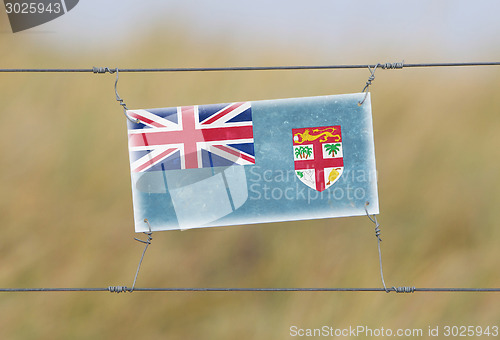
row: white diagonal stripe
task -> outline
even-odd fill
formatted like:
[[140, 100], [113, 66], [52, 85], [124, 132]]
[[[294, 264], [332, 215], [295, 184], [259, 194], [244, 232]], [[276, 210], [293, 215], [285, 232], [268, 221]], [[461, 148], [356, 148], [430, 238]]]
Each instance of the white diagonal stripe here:
[[[171, 130], [178, 130], [180, 125], [157, 115], [146, 110], [145, 110], [139, 109], [141, 110], [128, 110], [127, 113], [133, 113], [140, 116], [146, 118]], [[143, 121], [140, 122], [143, 124], [152, 127], [156, 129], [159, 128], [155, 126]], [[134, 131], [136, 130], [131, 130]]]
[[[169, 149], [170, 147], [166, 146], [162, 146], [156, 148], [144, 156], [140, 158], [132, 163], [131, 164], [131, 168], [133, 172], [134, 170], [138, 168], [149, 162], [154, 158]], [[174, 152], [177, 150], [175, 150], [170, 153], [164, 157], [162, 159], [166, 158]], [[142, 170], [142, 171], [146, 170], [155, 164], [151, 164], [146, 168]]]
[[[251, 107], [250, 102], [245, 102], [240, 106], [223, 116], [218, 119], [212, 123], [205, 125], [201, 125], [205, 128], [210, 127], [233, 126], [233, 123], [226, 123], [230, 120]], [[217, 115], [221, 112], [225, 110], [232, 105], [236, 103], [232, 103], [220, 110], [214, 114], [209, 118], [204, 120], [208, 120]], [[247, 122], [236, 122], [235, 125], [245, 126], [246, 125], [252, 125], [251, 121]], [[244, 123], [246, 124], [239, 124]]]
[[[237, 156], [215, 147], [216, 146], [209, 145], [207, 150], [214, 154], [231, 161], [231, 162], [242, 165], [249, 164], [253, 164], [246, 160], [238, 156]], [[242, 152], [241, 151], [231, 148], [226, 145], [224, 145], [224, 146], [229, 148], [238, 152]]]

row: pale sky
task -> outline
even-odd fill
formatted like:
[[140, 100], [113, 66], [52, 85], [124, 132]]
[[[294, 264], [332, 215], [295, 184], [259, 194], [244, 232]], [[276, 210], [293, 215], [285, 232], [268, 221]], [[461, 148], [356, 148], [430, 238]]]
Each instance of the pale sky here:
[[[166, 0], [121, 1], [101, 0], [80, 0], [79, 4], [66, 15], [51, 22], [19, 34], [37, 34], [37, 41], [55, 46], [71, 46], [73, 51], [84, 50], [95, 48], [101, 50], [126, 44], [131, 45], [135, 44], [160, 23], [176, 23], [179, 28], [189, 32], [193, 39], [206, 43], [222, 37], [223, 41], [246, 54], [256, 50], [283, 49], [329, 58], [333, 56], [350, 56], [352, 62], [367, 62], [373, 55], [393, 61], [410, 58], [410, 62], [423, 61], [481, 61], [499, 60], [500, 20], [500, 0], [385, 0], [376, 1], [358, 0], [329, 1], [263, 0], [241, 1], [218, 0], [206, 1]], [[178, 33], [165, 30], [164, 35], [174, 35]]]

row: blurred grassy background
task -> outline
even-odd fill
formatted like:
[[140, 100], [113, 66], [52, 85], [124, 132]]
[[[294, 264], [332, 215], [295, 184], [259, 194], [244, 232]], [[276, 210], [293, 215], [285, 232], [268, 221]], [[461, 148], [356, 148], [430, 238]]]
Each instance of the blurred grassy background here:
[[[0, 221], [3, 231], [0, 241], [0, 287], [105, 287], [109, 285], [131, 285], [143, 245], [134, 241], [132, 209], [125, 120], [114, 96], [112, 75], [74, 74], [0, 74], [2, 132], [0, 136]], [[475, 68], [379, 70], [371, 91], [380, 197], [385, 278], [388, 286], [414, 285], [418, 287], [499, 287], [499, 252], [500, 232], [495, 214], [500, 203], [499, 115], [498, 68]], [[376, 293], [137, 293], [129, 294], [89, 293], [1, 293], [0, 298], [0, 338], [5, 339], [134, 339], [138, 338], [179, 339], [289, 339], [289, 327], [353, 326], [364, 325], [375, 328], [424, 328], [437, 325], [499, 325], [499, 294], [422, 294], [401, 295]], [[142, 287], [381, 287], [373, 224], [363, 217], [337, 219], [157, 233], [143, 263], [137, 284]], [[367, 70], [343, 71], [251, 72], [154, 74], [120, 74], [119, 92], [130, 108], [157, 107], [360, 92], [369, 74]], [[45, 49], [28, 36], [13, 41], [11, 35], [0, 34], [0, 46], [9, 46], [0, 53], [1, 67], [73, 67], [226, 66], [241, 61], [231, 49], [223, 48], [225, 40], [204, 45], [203, 56], [195, 55], [189, 33], [179, 30], [175, 38], [161, 38], [153, 33], [138, 46], [121, 46], [107, 55], [61, 53]], [[317, 55], [262, 52], [252, 65], [269, 65], [315, 63]]]

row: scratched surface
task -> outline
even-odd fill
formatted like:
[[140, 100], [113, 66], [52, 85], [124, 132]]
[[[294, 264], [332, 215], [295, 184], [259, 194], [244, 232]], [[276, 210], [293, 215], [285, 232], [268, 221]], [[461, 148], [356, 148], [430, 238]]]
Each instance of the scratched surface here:
[[[370, 96], [363, 105], [357, 105], [365, 94], [348, 94], [328, 96], [259, 101], [251, 102], [255, 163], [250, 165], [233, 165], [205, 168], [139, 172], [131, 172], [136, 233], [148, 230], [143, 219], [148, 219], [153, 230], [169, 230], [325, 218], [364, 215], [365, 203], [369, 201], [368, 211], [375, 214], [379, 213]], [[294, 138], [298, 142], [297, 131], [304, 132], [307, 127], [311, 136], [323, 130], [314, 131], [314, 127], [341, 127], [341, 148], [342, 168], [338, 166], [335, 181], [329, 181], [326, 173], [325, 186], [309, 185], [297, 172], [295, 164], [299, 155], [294, 147]]]

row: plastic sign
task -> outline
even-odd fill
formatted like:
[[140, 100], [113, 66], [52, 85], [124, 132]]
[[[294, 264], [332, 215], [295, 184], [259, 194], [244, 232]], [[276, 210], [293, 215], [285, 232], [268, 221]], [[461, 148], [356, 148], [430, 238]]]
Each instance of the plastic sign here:
[[136, 232], [148, 231], [146, 218], [154, 231], [286, 221], [364, 215], [366, 202], [370, 202], [368, 208], [369, 214], [378, 214], [378, 198], [370, 98], [360, 105], [365, 93], [328, 96], [272, 100], [127, 111], [128, 115], [141, 121], [137, 123], [128, 122], [128, 133], [135, 225]]

